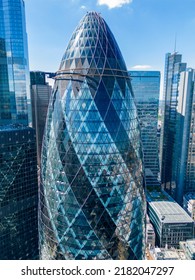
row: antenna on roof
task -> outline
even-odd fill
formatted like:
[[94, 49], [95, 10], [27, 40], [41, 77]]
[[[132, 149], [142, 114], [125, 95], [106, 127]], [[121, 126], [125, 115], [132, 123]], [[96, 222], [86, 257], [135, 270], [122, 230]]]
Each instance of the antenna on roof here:
[[175, 33], [175, 38], [174, 49], [174, 53], [176, 53], [177, 43], [177, 33]]

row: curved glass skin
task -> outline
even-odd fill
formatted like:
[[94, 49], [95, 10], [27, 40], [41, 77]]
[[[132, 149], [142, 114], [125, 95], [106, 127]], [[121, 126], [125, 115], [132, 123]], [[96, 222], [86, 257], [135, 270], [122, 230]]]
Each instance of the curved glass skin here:
[[43, 144], [42, 154], [40, 218], [40, 250], [42, 259], [142, 259], [144, 255], [145, 241], [145, 198], [143, 190], [143, 178], [139, 129], [136, 110], [132, 95], [130, 81], [125, 64], [117, 44], [110, 30], [104, 20], [96, 12], [90, 12], [82, 20], [73, 34], [62, 60], [59, 71], [57, 72], [55, 86], [50, 102]]

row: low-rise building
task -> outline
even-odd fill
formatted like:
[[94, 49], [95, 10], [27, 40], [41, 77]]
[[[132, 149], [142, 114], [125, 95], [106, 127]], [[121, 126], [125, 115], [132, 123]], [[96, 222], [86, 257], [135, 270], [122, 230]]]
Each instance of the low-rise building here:
[[191, 260], [195, 260], [195, 239], [191, 239], [193, 240], [189, 240], [180, 242], [180, 248], [184, 251], [186, 258], [186, 259]]
[[179, 249], [172, 248], [168, 249], [164, 248], [156, 248], [158, 247], [151, 249], [147, 251], [146, 256], [147, 256], [147, 260], [186, 260], [186, 257], [183, 250]]
[[194, 237], [194, 221], [179, 204], [172, 199], [165, 191], [158, 189], [160, 190], [148, 190], [147, 193], [148, 213], [150, 220], [154, 227], [156, 235], [156, 244], [161, 248], [165, 247], [170, 248], [170, 247], [179, 248], [179, 241], [185, 241]]

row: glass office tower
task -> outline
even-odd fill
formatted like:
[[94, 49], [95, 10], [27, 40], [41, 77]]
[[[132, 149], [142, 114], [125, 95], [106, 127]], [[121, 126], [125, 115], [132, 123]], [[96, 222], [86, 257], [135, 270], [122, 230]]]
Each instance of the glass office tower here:
[[0, 126], [0, 260], [15, 260], [38, 259], [38, 193], [37, 170], [36, 143], [35, 130], [29, 127], [18, 125], [8, 125], [6, 126]]
[[14, 123], [20, 123], [26, 125], [31, 122], [30, 86], [30, 83], [28, 61], [27, 40], [24, 8], [24, 4], [23, 0], [0, 0], [0, 105], [0, 125], [4, 125]]
[[49, 99], [51, 95], [52, 89], [52, 88], [46, 81], [46, 75], [50, 75], [47, 73], [39, 71], [32, 71], [30, 72], [31, 84], [31, 92], [32, 114], [32, 126], [35, 130], [36, 132], [37, 146], [37, 154], [38, 164], [40, 167], [41, 158], [41, 154], [42, 142], [44, 131], [47, 114], [48, 107], [49, 103]]
[[135, 101], [138, 111], [138, 115], [140, 123], [141, 129], [141, 135], [143, 147], [145, 173], [146, 187], [154, 187], [160, 185], [159, 178], [159, 142], [157, 134], [158, 118], [159, 99], [160, 91], [160, 71], [129, 71], [133, 92], [135, 97]]
[[177, 109], [178, 103], [179, 89], [180, 73], [186, 70], [186, 63], [181, 63], [182, 57], [180, 54], [176, 53], [171, 54], [169, 52], [166, 56], [165, 64], [164, 85], [164, 97], [165, 101], [164, 116], [164, 121], [162, 135], [162, 154], [161, 175], [162, 187], [174, 197], [175, 197], [176, 186], [177, 166], [176, 136]]
[[143, 178], [141, 144], [137, 113], [132, 94], [130, 79], [121, 53], [112, 33], [106, 23], [98, 13], [89, 12], [81, 21], [72, 36], [61, 62], [60, 68], [56, 75], [56, 81], [49, 107], [42, 151], [40, 221], [40, 246], [42, 259], [143, 259], [145, 248], [145, 198], [143, 188]]
[[187, 90], [191, 90], [192, 101], [191, 106], [191, 117], [189, 127], [190, 125], [189, 142], [188, 147], [187, 166], [185, 182], [185, 187], [184, 191], [185, 193], [191, 191], [195, 192], [195, 69], [189, 71], [192, 72], [188, 79], [188, 83], [189, 89]]
[[183, 195], [187, 192], [191, 191], [195, 191], [195, 143], [194, 120], [195, 109], [194, 102], [195, 104], [194, 91], [194, 69], [188, 69], [185, 71], [180, 73], [179, 93], [177, 111], [176, 139], [176, 147], [175, 147], [177, 158], [177, 165], [176, 188], [176, 197], [177, 201], [181, 204], [183, 203]]

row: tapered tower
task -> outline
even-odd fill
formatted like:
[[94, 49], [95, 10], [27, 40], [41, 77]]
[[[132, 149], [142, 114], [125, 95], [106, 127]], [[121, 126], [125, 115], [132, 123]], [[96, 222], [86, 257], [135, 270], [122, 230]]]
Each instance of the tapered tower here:
[[145, 230], [145, 198], [143, 188], [142, 154], [136, 108], [134, 103], [129, 76], [122, 56], [118, 46], [108, 26], [99, 14], [95, 12], [89, 12], [83, 18], [73, 34], [61, 62], [59, 70], [56, 74], [55, 87], [51, 98], [48, 112], [42, 152], [40, 223], [40, 246], [42, 259], [142, 259], [144, 254]]

